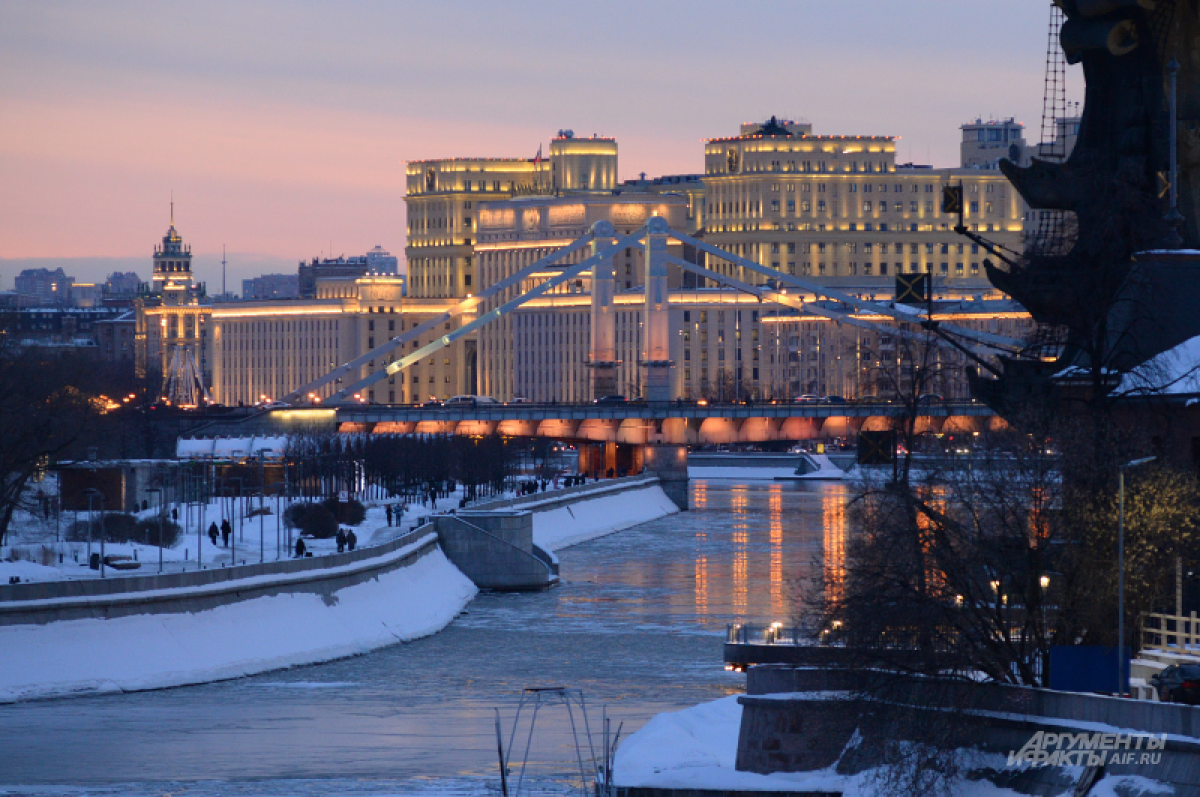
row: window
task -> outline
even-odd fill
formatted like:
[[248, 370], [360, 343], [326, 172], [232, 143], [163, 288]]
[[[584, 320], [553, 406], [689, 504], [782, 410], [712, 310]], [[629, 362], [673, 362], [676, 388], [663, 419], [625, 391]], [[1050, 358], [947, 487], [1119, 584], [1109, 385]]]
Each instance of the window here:
[[823, 213], [826, 211], [826, 204], [825, 200], [819, 200], [817, 204], [818, 204], [818, 212]]
[[978, 214], [980, 205], [979, 206], [979, 201], [975, 200], [970, 202], [970, 212], [973, 214]]
[[869, 213], [872, 212], [872, 203], [869, 199], [863, 202], [863, 212]]
[[772, 200], [770, 204], [770, 208], [772, 212], [778, 212], [780, 209], [780, 204], [779, 200]]
[[796, 250], [796, 244], [793, 242], [787, 244], [787, 250], [788, 254], [795, 254]]
[[690, 323], [691, 317], [690, 311], [686, 310], [683, 313], [683, 323]]
[[910, 212], [915, 214], [919, 212], [919, 201], [910, 201]]
[[949, 243], [942, 243], [940, 246], [940, 254], [949, 254]]

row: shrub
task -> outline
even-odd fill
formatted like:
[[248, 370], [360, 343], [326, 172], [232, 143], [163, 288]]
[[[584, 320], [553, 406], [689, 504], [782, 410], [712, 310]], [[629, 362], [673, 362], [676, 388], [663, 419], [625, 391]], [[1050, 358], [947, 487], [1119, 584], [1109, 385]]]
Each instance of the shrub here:
[[335, 497], [330, 497], [320, 504], [328, 510], [338, 523], [342, 523], [354, 526], [360, 525], [365, 520], [365, 507], [358, 501], [352, 498], [345, 502], [341, 502]]
[[[137, 541], [150, 545], [158, 545], [160, 529], [158, 518], [146, 518], [137, 522], [135, 532]], [[161, 525], [162, 545], [165, 548], [173, 547], [181, 537], [182, 529], [178, 524], [168, 518], [164, 518]]]
[[297, 503], [289, 506], [284, 514], [284, 521], [289, 527], [299, 529], [304, 534], [321, 539], [330, 538], [336, 536], [338, 525], [332, 513], [323, 504], [303, 503]]
[[[128, 542], [137, 540], [135, 529], [138, 520], [133, 515], [124, 513], [104, 513], [96, 516], [92, 531], [92, 540], [99, 541], [103, 537], [110, 542]], [[67, 529], [67, 539], [71, 541], [86, 541], [89, 536], [89, 521], [84, 519], [76, 522]]]

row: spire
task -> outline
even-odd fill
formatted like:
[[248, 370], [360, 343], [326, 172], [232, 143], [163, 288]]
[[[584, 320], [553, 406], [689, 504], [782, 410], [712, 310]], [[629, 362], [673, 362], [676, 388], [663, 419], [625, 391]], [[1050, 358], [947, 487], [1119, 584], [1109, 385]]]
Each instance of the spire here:
[[171, 191], [170, 212], [170, 226], [173, 227], [173, 190]]

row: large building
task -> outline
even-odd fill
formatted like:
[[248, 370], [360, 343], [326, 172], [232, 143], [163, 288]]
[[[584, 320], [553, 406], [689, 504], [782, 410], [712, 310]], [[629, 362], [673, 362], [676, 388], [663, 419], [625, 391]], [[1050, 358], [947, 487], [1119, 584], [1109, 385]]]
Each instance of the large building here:
[[[965, 223], [975, 234], [1019, 250], [1024, 208], [1002, 175], [983, 161], [968, 168], [938, 169], [896, 165], [894, 139], [884, 136], [818, 136], [810, 125], [774, 120], [743, 126], [738, 135], [706, 142], [704, 173], [617, 181], [617, 142], [563, 131], [550, 143], [548, 158], [514, 159], [475, 158], [413, 161], [407, 165], [408, 295], [400, 279], [367, 262], [386, 253], [301, 264], [301, 299], [232, 303], [211, 309], [212, 397], [224, 404], [252, 404], [286, 395], [572, 242], [600, 221], [611, 222], [617, 237], [637, 229], [653, 216], [664, 217], [670, 226], [774, 270], [876, 300], [891, 300], [896, 274], [931, 273], [938, 313], [957, 324], [1020, 338], [1032, 329], [1030, 318], [994, 290], [982, 274], [984, 251], [952, 230], [960, 219], [940, 213], [941, 185], [963, 183]], [[407, 404], [464, 393], [560, 402], [586, 401], [607, 392], [646, 395], [642, 348], [646, 282], [642, 252], [633, 248], [614, 257], [611, 341], [593, 327], [592, 275], [585, 272], [359, 394], [358, 400]], [[881, 373], [904, 360], [904, 331], [876, 316], [868, 329], [807, 316], [760, 301], [759, 296], [726, 289], [672, 266], [668, 275], [670, 395], [680, 397], [780, 399], [805, 395], [888, 395]], [[475, 318], [470, 313], [376, 360], [307, 398], [326, 397]], [[673, 243], [668, 253], [758, 286], [766, 276]], [[940, 370], [956, 376], [936, 386], [944, 396], [966, 395], [962, 356], [947, 350], [934, 356]], [[481, 314], [561, 273], [561, 266], [547, 266], [481, 306]], [[594, 250], [571, 254], [567, 262], [576, 264]]]
[[71, 289], [74, 283], [74, 278], [66, 275], [61, 267], [53, 271], [43, 268], [23, 270], [14, 280], [14, 288], [17, 293], [36, 298], [37, 303], [43, 305], [71, 305]]
[[[709, 140], [705, 146], [705, 239], [712, 244], [786, 274], [819, 278], [835, 283], [848, 279], [877, 283], [876, 292], [888, 292], [896, 273], [928, 273], [941, 280], [985, 290], [990, 289], [981, 266], [985, 252], [953, 231], [959, 219], [940, 212], [940, 186], [949, 183], [963, 183], [967, 228], [1011, 249], [1020, 249], [1024, 210], [1019, 196], [999, 172], [976, 169], [940, 169], [896, 166], [894, 138], [883, 136], [813, 136], [811, 126], [772, 120], [761, 126], [743, 126], [739, 136]], [[745, 270], [714, 259], [709, 268], [741, 279], [747, 277]]]
[[[445, 312], [454, 303], [448, 300], [408, 300], [402, 295], [403, 279], [392, 275], [372, 275], [357, 277], [330, 277], [317, 280], [314, 298], [232, 303], [212, 307], [213, 400], [224, 405], [251, 405], [275, 400], [322, 376], [338, 366]], [[360, 400], [381, 403], [410, 403], [472, 391], [474, 383], [473, 341], [462, 340], [398, 374], [379, 381], [360, 395]], [[461, 318], [412, 342], [409, 347], [368, 363], [354, 375], [327, 385], [305, 400], [321, 399], [372, 373], [464, 323]]]
[[407, 238], [406, 255], [410, 295], [419, 298], [461, 298], [480, 290], [475, 278], [474, 247], [477, 237], [476, 220], [480, 202], [500, 200], [523, 194], [537, 195], [562, 191], [611, 191], [617, 184], [617, 143], [609, 138], [576, 138], [572, 131], [563, 130], [551, 142], [549, 159], [542, 159], [540, 147], [535, 158], [458, 158], [409, 162], [407, 166]]

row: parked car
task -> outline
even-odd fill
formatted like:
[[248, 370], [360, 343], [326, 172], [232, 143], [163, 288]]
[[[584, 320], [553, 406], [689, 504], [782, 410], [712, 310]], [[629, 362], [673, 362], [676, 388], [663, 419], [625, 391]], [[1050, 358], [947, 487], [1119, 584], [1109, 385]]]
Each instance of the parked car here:
[[627, 400], [625, 396], [621, 395], [607, 395], [593, 401], [594, 404], [626, 404]]
[[1200, 705], [1200, 665], [1171, 665], [1150, 678], [1150, 684], [1156, 688], [1161, 702], [1180, 703], [1194, 705]]

